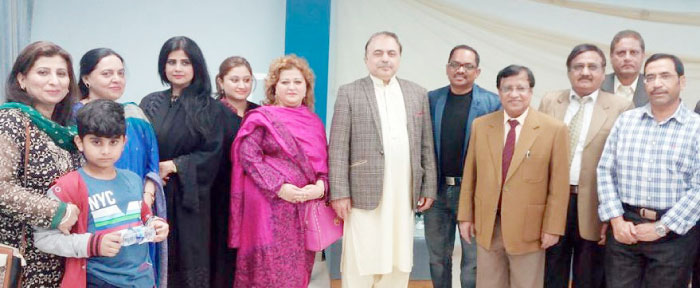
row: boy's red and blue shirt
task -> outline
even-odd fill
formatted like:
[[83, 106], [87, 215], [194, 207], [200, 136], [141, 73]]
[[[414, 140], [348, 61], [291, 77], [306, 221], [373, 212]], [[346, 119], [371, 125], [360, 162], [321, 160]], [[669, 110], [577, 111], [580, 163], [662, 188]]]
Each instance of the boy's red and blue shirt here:
[[78, 221], [70, 233], [89, 233], [93, 235], [87, 248], [90, 258], [67, 258], [66, 263], [66, 270], [62, 283], [62, 287], [85, 287], [88, 273], [90, 278], [96, 278], [118, 287], [153, 287], [155, 283], [152, 267], [148, 253], [148, 245], [144, 244], [122, 247], [117, 255], [113, 257], [99, 257], [99, 244], [103, 236], [111, 232], [118, 231], [142, 225], [151, 215], [150, 208], [142, 202], [143, 180], [136, 174], [127, 170], [117, 169], [116, 178], [108, 180], [103, 180], [91, 177], [81, 168], [58, 179], [52, 189], [54, 194], [62, 201], [72, 203], [78, 206], [80, 212]]

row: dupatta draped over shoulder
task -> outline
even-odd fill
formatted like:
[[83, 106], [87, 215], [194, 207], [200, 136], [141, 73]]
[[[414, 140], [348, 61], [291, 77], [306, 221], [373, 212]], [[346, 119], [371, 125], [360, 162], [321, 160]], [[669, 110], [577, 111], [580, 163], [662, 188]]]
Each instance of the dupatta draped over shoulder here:
[[289, 287], [301, 287], [307, 284], [313, 260], [313, 252], [305, 250], [302, 218], [305, 203], [290, 203], [278, 197], [277, 193], [282, 185], [286, 183], [292, 184], [300, 188], [320, 180], [328, 187], [327, 179], [328, 171], [326, 134], [321, 120], [305, 106], [290, 108], [271, 106], [265, 106], [248, 112], [238, 133], [231, 152], [232, 163], [231, 210], [229, 225], [229, 247], [238, 248], [238, 258], [235, 286], [244, 285], [275, 285], [282, 282]]

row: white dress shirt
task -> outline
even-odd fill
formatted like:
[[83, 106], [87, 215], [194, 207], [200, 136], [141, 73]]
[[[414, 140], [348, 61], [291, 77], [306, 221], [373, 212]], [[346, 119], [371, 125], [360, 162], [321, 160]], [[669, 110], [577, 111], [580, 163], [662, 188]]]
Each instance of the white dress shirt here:
[[[570, 185], [578, 185], [580, 173], [582, 154], [590, 125], [595, 104], [596, 101], [599, 94], [599, 90], [597, 90], [587, 96], [591, 98], [584, 106], [583, 115], [581, 122], [580, 134], [576, 146], [571, 162], [570, 171]], [[579, 97], [573, 89], [570, 92], [569, 98], [570, 102], [565, 114], [564, 121], [568, 126], [574, 116], [580, 107]], [[573, 134], [568, 136], [573, 137]]]
[[509, 120], [513, 119], [518, 121], [519, 123], [515, 128], [515, 143], [516, 145], [520, 135], [520, 130], [521, 132], [525, 120], [529, 111], [529, 107], [519, 116], [514, 118], [508, 115], [508, 114], [504, 109], [504, 136], [503, 141], [505, 146], [506, 139], [508, 134], [511, 128], [509, 123], [508, 125], [508, 120]]
[[[617, 76], [614, 76], [614, 87], [613, 85], [614, 90], [613, 90], [615, 95], [620, 96], [633, 102], [633, 98], [636, 91], [637, 85], [639, 79], [637, 76], [635, 79], [629, 86], [622, 85]], [[624, 93], [622, 89], [628, 89], [629, 93]], [[625, 88], [620, 88], [623, 87]]]

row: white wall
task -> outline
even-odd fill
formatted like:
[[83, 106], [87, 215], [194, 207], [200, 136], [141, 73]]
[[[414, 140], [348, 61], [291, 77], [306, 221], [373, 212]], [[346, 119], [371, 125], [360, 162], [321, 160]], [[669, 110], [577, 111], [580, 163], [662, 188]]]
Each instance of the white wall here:
[[[201, 48], [206, 59], [214, 90], [214, 79], [220, 63], [227, 57], [235, 55], [247, 57], [255, 73], [267, 73], [270, 61], [284, 53], [285, 1], [281, 0], [234, 1], [136, 0], [102, 1], [74, 0], [35, 1], [31, 41], [46, 40], [54, 42], [71, 53], [76, 71], [80, 57], [88, 50], [100, 47], [112, 48], [124, 57], [127, 71], [127, 84], [125, 93], [121, 101], [134, 101], [138, 103], [142, 97], [151, 92], [166, 89], [160, 82], [157, 69], [158, 54], [163, 43], [170, 37], [182, 35], [192, 38]], [[251, 99], [256, 103], [263, 98], [264, 82], [260, 80]]]
[[[610, 41], [616, 32], [625, 29], [638, 30], [645, 39], [647, 56], [659, 52], [675, 54], [683, 60], [686, 68], [687, 86], [681, 96], [687, 106], [692, 108], [700, 98], [700, 26], [697, 16], [687, 24], [656, 21], [652, 17], [665, 14], [679, 16], [679, 20], [688, 19], [700, 12], [700, 2], [679, 0], [656, 1], [646, 0], [583, 0], [571, 1], [525, 0], [355, 0], [351, 1], [336, 1], [332, 10], [330, 75], [327, 124], [331, 122], [338, 86], [368, 75], [364, 62], [364, 44], [372, 33], [384, 30], [396, 32], [404, 46], [398, 77], [414, 81], [430, 90], [447, 85], [445, 67], [450, 49], [459, 44], [469, 44], [481, 54], [481, 74], [475, 83], [495, 92], [496, 76], [499, 70], [510, 64], [526, 65], [534, 71], [536, 82], [532, 106], [537, 107], [541, 95], [548, 91], [570, 87], [566, 72], [565, 61], [572, 48], [579, 43], [593, 43], [605, 52], [608, 59], [607, 71], [612, 72], [608, 53]], [[596, 4], [614, 6], [621, 10], [603, 9], [595, 13]], [[647, 11], [651, 18], [647, 20], [637, 19]], [[580, 5], [584, 8], [563, 7], [567, 5]], [[629, 12], [623, 15], [615, 14], [616, 11]]]

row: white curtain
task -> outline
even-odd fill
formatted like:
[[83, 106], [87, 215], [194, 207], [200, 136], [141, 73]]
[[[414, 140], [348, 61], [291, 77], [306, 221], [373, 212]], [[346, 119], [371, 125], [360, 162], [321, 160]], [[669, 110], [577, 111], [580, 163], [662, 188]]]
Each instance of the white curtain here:
[[[681, 96], [688, 107], [694, 107], [700, 96], [700, 25], [698, 18], [699, 5], [691, 1], [671, 0], [658, 2], [646, 1], [643, 8], [635, 7], [635, 2], [594, 0], [565, 1], [561, 0], [387, 0], [380, 1], [367, 0], [334, 1], [331, 32], [331, 52], [329, 78], [328, 122], [330, 122], [338, 86], [368, 75], [363, 61], [365, 42], [372, 33], [387, 30], [397, 33], [404, 48], [398, 76], [415, 82], [431, 90], [447, 85], [445, 67], [450, 49], [459, 44], [466, 44], [475, 48], [481, 56], [481, 74], [475, 83], [492, 91], [496, 89], [496, 73], [509, 64], [525, 65], [532, 69], [536, 79], [533, 106], [537, 107], [540, 97], [547, 91], [570, 88], [565, 65], [566, 57], [575, 45], [583, 43], [595, 44], [604, 51], [609, 62], [609, 46], [614, 34], [621, 30], [632, 29], [641, 33], [645, 40], [647, 56], [659, 52], [674, 54], [683, 59], [686, 69], [687, 85]], [[606, 70], [613, 71], [609, 63]]]
[[9, 73], [16, 57], [19, 53], [30, 41], [31, 21], [32, 16], [33, 0], [2, 0], [0, 6], [0, 31], [2, 42], [0, 42], [0, 102], [4, 102], [5, 96], [5, 85]]

